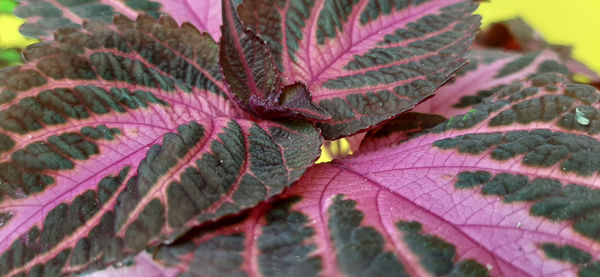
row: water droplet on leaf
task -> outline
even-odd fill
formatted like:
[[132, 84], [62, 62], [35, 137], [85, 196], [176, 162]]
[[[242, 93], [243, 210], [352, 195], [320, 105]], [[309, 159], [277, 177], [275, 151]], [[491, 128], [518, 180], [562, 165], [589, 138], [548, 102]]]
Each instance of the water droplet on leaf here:
[[585, 125], [585, 126], [589, 125], [590, 121], [585, 115], [579, 108], [576, 108], [576, 119], [577, 123], [582, 124], [580, 125]]

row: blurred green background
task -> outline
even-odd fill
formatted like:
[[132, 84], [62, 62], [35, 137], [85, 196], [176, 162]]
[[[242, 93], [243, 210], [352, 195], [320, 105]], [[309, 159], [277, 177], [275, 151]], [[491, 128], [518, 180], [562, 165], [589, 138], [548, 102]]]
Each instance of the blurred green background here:
[[[573, 57], [600, 73], [600, 36], [597, 31], [600, 27], [600, 0], [575, 0], [571, 1], [557, 0], [489, 0], [481, 3], [478, 13], [482, 15], [484, 28], [491, 23], [520, 16], [543, 36], [549, 43], [573, 46]], [[12, 15], [12, 11], [17, 4], [15, 0], [0, 0], [0, 66], [17, 63], [20, 59], [19, 49], [36, 41], [25, 38], [18, 33], [18, 27], [23, 21]]]

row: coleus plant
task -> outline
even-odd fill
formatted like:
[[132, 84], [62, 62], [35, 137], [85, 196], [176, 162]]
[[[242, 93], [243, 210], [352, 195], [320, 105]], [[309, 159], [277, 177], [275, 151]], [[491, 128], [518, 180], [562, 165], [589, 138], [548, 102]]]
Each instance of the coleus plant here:
[[[598, 185], [600, 142], [600, 93], [591, 86], [572, 83], [562, 57], [551, 50], [538, 49], [530, 53], [509, 53], [485, 49], [467, 54], [479, 24], [475, 0], [388, 1], [384, 0], [297, 0], [196, 1], [39, 0], [22, 2], [14, 13], [29, 20], [20, 31], [43, 41], [24, 50], [25, 65], [0, 70], [0, 276], [55, 276], [87, 273], [98, 275], [193, 276], [481, 276], [600, 275], [600, 193]], [[313, 166], [323, 142], [358, 133], [366, 133], [355, 156]], [[424, 100], [417, 113], [408, 112]]]

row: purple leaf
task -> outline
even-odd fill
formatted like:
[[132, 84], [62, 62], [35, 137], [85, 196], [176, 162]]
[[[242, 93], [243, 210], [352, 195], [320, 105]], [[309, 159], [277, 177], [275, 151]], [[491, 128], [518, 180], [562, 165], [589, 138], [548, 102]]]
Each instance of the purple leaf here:
[[493, 94], [504, 85], [515, 81], [522, 80], [536, 73], [557, 72], [567, 74], [568, 70], [561, 64], [558, 56], [550, 51], [535, 51], [524, 54], [491, 50], [474, 50], [467, 55], [471, 62], [457, 72], [456, 78], [438, 90], [435, 97], [430, 98], [416, 107], [414, 111], [425, 113], [433, 113], [448, 117], [466, 113], [474, 105]]
[[299, 82], [284, 87], [281, 82], [279, 72], [267, 45], [255, 32], [243, 25], [231, 0], [227, 0], [222, 2], [224, 23], [222, 27], [223, 36], [220, 42], [220, 49], [219, 62], [222, 68], [224, 77], [228, 86], [231, 97], [236, 100], [243, 109], [257, 116], [271, 118], [296, 116], [313, 121], [320, 121], [331, 119], [330, 115], [321, 108], [312, 104], [310, 93], [305, 85]]
[[371, 152], [379, 149], [393, 146], [405, 141], [412, 137], [445, 121], [444, 117], [434, 114], [424, 114], [412, 112], [408, 112], [377, 127], [366, 133], [360, 144], [359, 152]]
[[600, 129], [597, 105], [600, 93], [590, 86], [566, 83], [561, 75], [548, 73], [498, 92], [496, 99], [476, 106], [474, 111], [454, 118], [426, 133], [395, 146], [313, 167], [293, 186], [283, 194], [240, 216], [195, 229], [187, 239], [159, 248], [155, 255], [162, 263], [177, 267], [193, 275], [224, 276], [230, 274], [262, 275], [337, 276], [449, 276], [538, 276], [592, 274], [599, 269], [600, 218], [597, 211], [600, 206], [600, 190], [596, 184], [600, 168]]
[[221, 0], [156, 0], [163, 5], [163, 10], [173, 17], [178, 22], [181, 24], [185, 22], [189, 22], [195, 26], [201, 31], [207, 32], [217, 41], [219, 41], [221, 34], [220, 27], [222, 23], [221, 8]]
[[107, 0], [70, 1], [40, 0], [22, 0], [19, 5], [15, 10], [15, 14], [20, 17], [27, 19], [27, 22], [20, 27], [20, 32], [24, 35], [45, 40], [52, 40], [54, 32], [62, 28], [80, 28], [86, 20], [96, 20], [108, 23], [113, 22], [113, 16], [120, 14], [128, 17], [134, 20], [140, 13], [147, 13], [157, 17], [161, 12], [161, 4], [156, 2], [147, 0], [137, 1]]
[[152, 277], [173, 277], [178, 275], [178, 269], [165, 267], [153, 261], [152, 257], [146, 253], [141, 253], [130, 262], [120, 265], [120, 267], [112, 267], [86, 275], [88, 277], [103, 277], [107, 276], [114, 277], [133, 277], [137, 276]]
[[82, 29], [65, 29], [57, 33], [57, 42], [36, 44], [25, 50], [26, 65], [0, 70], [0, 275], [24, 274], [57, 276], [97, 269], [119, 261], [159, 242], [170, 242], [192, 227], [248, 208], [280, 192], [299, 178], [318, 157], [322, 139], [313, 125], [297, 122], [272, 122], [253, 120], [227, 99], [218, 66], [218, 45], [206, 34], [202, 34], [190, 24], [179, 25], [171, 18], [163, 17], [158, 21], [148, 16], [140, 16], [135, 22], [123, 16], [117, 16], [113, 25], [96, 22], [85, 23]]
[[470, 15], [477, 7], [476, 1], [443, 0], [415, 1], [335, 0], [317, 1], [287, 1], [257, 0], [244, 3], [238, 7], [242, 21], [260, 35], [266, 42], [282, 75], [283, 84], [289, 84], [299, 81], [306, 83], [314, 102], [331, 114], [333, 120], [318, 124], [327, 140], [349, 135], [367, 129], [410, 109], [420, 102], [434, 94], [435, 90], [449, 79], [454, 72], [464, 64], [463, 56], [473, 39], [473, 35], [479, 24], [479, 16]]
[[561, 63], [565, 65], [571, 73], [581, 74], [593, 82], [600, 82], [600, 77], [597, 73], [590, 69], [582, 63], [572, 58], [572, 46], [552, 45], [546, 42], [542, 36], [534, 30], [524, 21], [519, 17], [508, 20], [495, 23], [478, 35], [475, 43], [475, 47], [496, 48], [520, 51], [525, 52], [546, 50], [555, 52], [560, 58]]

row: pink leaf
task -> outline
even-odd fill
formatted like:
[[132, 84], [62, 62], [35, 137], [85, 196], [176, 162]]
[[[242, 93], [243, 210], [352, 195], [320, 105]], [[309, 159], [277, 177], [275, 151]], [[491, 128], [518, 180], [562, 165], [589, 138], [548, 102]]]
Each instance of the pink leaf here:
[[163, 6], [163, 10], [173, 17], [178, 22], [181, 24], [185, 22], [189, 22], [195, 26], [201, 31], [208, 32], [215, 41], [219, 41], [221, 34], [220, 25], [222, 24], [221, 7], [221, 0], [158, 0]]
[[135, 22], [124, 16], [117, 16], [113, 25], [90, 21], [80, 29], [64, 29], [57, 33], [57, 42], [36, 44], [25, 50], [26, 65], [0, 70], [0, 275], [31, 274], [68, 275], [113, 264], [150, 246], [174, 240], [193, 226], [244, 210], [280, 192], [299, 178], [318, 157], [322, 138], [312, 125], [298, 122], [269, 122], [254, 119], [227, 99], [217, 62], [219, 46], [206, 34], [202, 34], [190, 24], [178, 25], [171, 17], [163, 17], [158, 21], [149, 16], [140, 16]]
[[52, 40], [54, 32], [63, 28], [80, 28], [85, 22], [90, 20], [111, 23], [115, 15], [122, 15], [134, 20], [140, 14], [147, 13], [156, 17], [160, 14], [161, 4], [153, 1], [133, 1], [111, 0], [66, 1], [46, 0], [23, 0], [15, 10], [15, 15], [27, 19], [27, 22], [20, 27], [20, 32], [27, 36], [38, 38], [42, 40]]
[[566, 66], [571, 73], [579, 74], [584, 76], [593, 82], [600, 82], [600, 77], [597, 73], [590, 69], [582, 63], [572, 58], [572, 47], [560, 45], [552, 45], [546, 42], [543, 37], [524, 21], [519, 17], [508, 20], [495, 23], [489, 27], [483, 32], [478, 35], [474, 46], [477, 48], [498, 48], [525, 52], [546, 50], [547, 51], [552, 51], [560, 57], [560, 62]]
[[220, 42], [220, 51], [219, 60], [231, 97], [236, 100], [243, 109], [258, 116], [267, 118], [294, 117], [304, 118], [313, 121], [323, 121], [332, 118], [325, 110], [311, 103], [311, 95], [304, 83], [299, 82], [286, 86], [282, 85], [278, 70], [267, 44], [253, 31], [245, 26], [240, 20], [236, 10], [231, 0], [224, 0], [223, 7], [224, 23], [222, 29], [223, 36]]
[[476, 104], [492, 94], [501, 86], [512, 82], [521, 80], [537, 73], [553, 72], [568, 73], [567, 69], [559, 63], [559, 57], [551, 51], [536, 51], [523, 54], [512, 52], [505, 52], [494, 50], [473, 50], [468, 56], [470, 63], [457, 72], [456, 78], [438, 90], [436, 97], [432, 97], [415, 108], [417, 112], [438, 114], [446, 117], [450, 117], [468, 112]]
[[495, 100], [476, 105], [476, 111], [452, 119], [419, 136], [398, 145], [315, 166], [285, 193], [240, 216], [196, 229], [184, 240], [158, 249], [156, 256], [161, 262], [199, 275], [245, 274], [249, 275], [398, 276], [456, 275], [479, 276], [535, 276], [593, 274], [600, 269], [599, 219], [600, 193], [597, 176], [600, 171], [600, 127], [597, 116], [600, 93], [590, 86], [564, 82], [562, 75], [547, 73], [499, 91]]
[[379, 126], [372, 130], [366, 133], [360, 144], [360, 152], [369, 152], [388, 147], [394, 146], [408, 140], [412, 137], [421, 133], [445, 121], [444, 117], [434, 114], [424, 114], [412, 112], [408, 112]]
[[334, 119], [318, 124], [326, 139], [333, 139], [353, 134], [365, 130], [412, 108], [417, 104], [433, 94], [436, 89], [447, 81], [455, 71], [465, 64], [463, 57], [471, 42], [475, 31], [479, 24], [479, 17], [471, 15], [477, 6], [474, 1], [444, 0], [383, 2], [368, 0], [280, 1], [258, 0], [244, 3], [238, 7], [242, 20], [265, 40], [282, 75], [284, 85], [300, 81], [306, 83], [315, 103], [327, 111]]
[[179, 270], [172, 268], [164, 267], [154, 261], [150, 255], [146, 253], [141, 253], [134, 258], [131, 262], [133, 264], [124, 264], [119, 267], [112, 267], [86, 275], [88, 277], [103, 277], [107, 276], [114, 277], [132, 277], [136, 276], [153, 277], [172, 277], [177, 276]]

